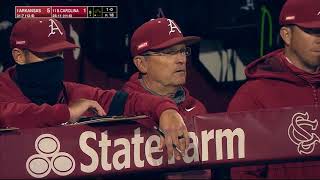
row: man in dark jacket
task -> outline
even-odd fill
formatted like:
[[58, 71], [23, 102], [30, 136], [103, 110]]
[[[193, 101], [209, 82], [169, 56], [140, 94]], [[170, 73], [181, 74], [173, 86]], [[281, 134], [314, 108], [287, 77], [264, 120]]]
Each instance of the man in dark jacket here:
[[[68, 49], [73, 49], [78, 47], [71, 43], [66, 41], [66, 33], [61, 23], [55, 19], [49, 18], [36, 18], [34, 19], [22, 19], [14, 25], [10, 38], [10, 43], [12, 47], [12, 55], [16, 63], [16, 65], [0, 75], [0, 125], [2, 128], [9, 127], [28, 128], [54, 126], [68, 122], [72, 123], [78, 121], [81, 116], [87, 114], [91, 111], [96, 112], [96, 115], [106, 115], [111, 108], [123, 109], [120, 115], [136, 115], [145, 114], [150, 116], [150, 121], [142, 121], [148, 126], [158, 125], [166, 133], [162, 146], [166, 145], [169, 157], [173, 156], [173, 142], [183, 151], [188, 147], [189, 139], [187, 129], [181, 116], [177, 111], [177, 107], [171, 99], [167, 98], [160, 98], [156, 96], [146, 95], [139, 93], [130, 93], [118, 92], [114, 90], [105, 90], [75, 83], [63, 81], [63, 71], [64, 71], [62, 51]], [[174, 154], [177, 159], [181, 158], [179, 154]], [[184, 138], [178, 141], [179, 136]], [[114, 103], [117, 106], [111, 107]]]
[[[316, 0], [288, 0], [282, 8], [279, 20], [281, 26], [280, 33], [281, 37], [284, 43], [284, 49], [277, 50], [255, 61], [248, 65], [245, 71], [248, 80], [237, 92], [230, 103], [228, 109], [229, 112], [256, 110], [261, 109], [311, 105], [319, 106], [319, 101], [320, 93], [319, 89], [320, 85], [320, 16], [320, 1]], [[298, 179], [320, 178], [320, 162], [306, 162], [302, 163], [291, 163], [275, 165], [269, 165], [268, 168], [264, 167], [249, 167], [253, 169], [246, 168], [233, 174], [238, 178], [242, 176], [236, 173], [242, 173], [243, 179], [252, 178], [245, 171], [255, 174], [260, 178], [257, 172], [263, 169], [267, 170], [267, 177], [271, 179], [277, 178]], [[238, 169], [234, 168], [234, 172]]]

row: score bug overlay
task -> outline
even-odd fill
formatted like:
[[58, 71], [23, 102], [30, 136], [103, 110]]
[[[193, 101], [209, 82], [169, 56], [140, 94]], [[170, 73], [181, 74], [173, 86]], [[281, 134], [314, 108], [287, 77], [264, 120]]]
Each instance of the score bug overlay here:
[[118, 6], [15, 6], [15, 18], [41, 18], [45, 17], [60, 18], [112, 18], [118, 18]]

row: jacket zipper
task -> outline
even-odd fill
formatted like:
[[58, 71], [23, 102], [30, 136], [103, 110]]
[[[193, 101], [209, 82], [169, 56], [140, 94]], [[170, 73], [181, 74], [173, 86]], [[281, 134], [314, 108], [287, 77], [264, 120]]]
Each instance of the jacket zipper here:
[[318, 95], [318, 91], [316, 87], [310, 84], [311, 88], [312, 86], [313, 91], [314, 105], [317, 106], [319, 105]]

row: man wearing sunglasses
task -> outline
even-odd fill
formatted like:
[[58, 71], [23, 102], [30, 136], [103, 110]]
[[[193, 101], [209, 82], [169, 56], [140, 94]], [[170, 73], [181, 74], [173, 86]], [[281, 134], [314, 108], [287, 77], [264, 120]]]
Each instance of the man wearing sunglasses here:
[[[320, 0], [287, 0], [282, 9], [279, 20], [281, 26], [280, 33], [282, 39], [284, 43], [284, 49], [277, 50], [255, 61], [248, 65], [245, 71], [248, 81], [240, 88], [231, 101], [227, 110], [231, 112], [286, 107], [309, 105], [319, 106], [320, 90]], [[291, 163], [258, 167], [253, 171], [245, 169], [232, 174], [238, 178], [240, 174], [245, 179], [253, 178], [254, 174], [257, 178], [263, 178], [262, 174], [271, 179], [312, 179], [320, 179], [320, 162]], [[232, 171], [237, 172], [235, 167]]]
[[187, 58], [191, 53], [191, 48], [186, 46], [200, 41], [200, 38], [195, 36], [190, 36], [184, 37], [179, 27], [173, 20], [165, 18], [159, 18], [157, 19], [153, 19], [138, 27], [134, 33], [131, 40], [131, 53], [133, 57], [133, 61], [139, 72], [135, 73], [124, 86], [123, 89], [128, 92], [134, 91], [159, 96], [172, 98], [178, 106], [179, 111], [182, 115], [186, 123], [186, 124], [191, 121], [193, 116], [206, 113], [206, 109], [201, 102], [190, 95], [188, 91], [184, 86], [186, 79], [187, 72], [186, 68]]

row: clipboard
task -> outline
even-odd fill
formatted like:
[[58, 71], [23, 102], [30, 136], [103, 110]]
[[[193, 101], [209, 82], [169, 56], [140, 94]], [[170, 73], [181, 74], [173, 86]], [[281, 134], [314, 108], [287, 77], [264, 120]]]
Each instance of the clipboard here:
[[20, 128], [12, 127], [7, 127], [9, 128], [4, 128], [0, 129], [0, 133], [3, 132], [7, 132], [17, 130]]
[[[100, 116], [88, 117], [80, 118], [80, 120], [79, 121], [75, 123], [69, 124], [65, 123], [61, 125], [65, 126], [84, 125], [89, 124], [96, 124], [106, 122], [117, 122], [135, 120], [148, 118], [148, 116], [146, 115], [139, 115], [137, 116]], [[8, 132], [18, 130], [21, 128], [11, 127], [7, 127], [9, 128], [0, 128], [0, 133], [4, 132]]]
[[148, 118], [148, 116], [146, 115], [139, 115], [137, 116], [100, 116], [90, 117], [80, 118], [80, 120], [78, 122], [70, 124], [64, 124], [64, 126], [84, 125], [90, 124], [94, 124], [106, 122], [115, 122], [126, 121], [142, 119]]

